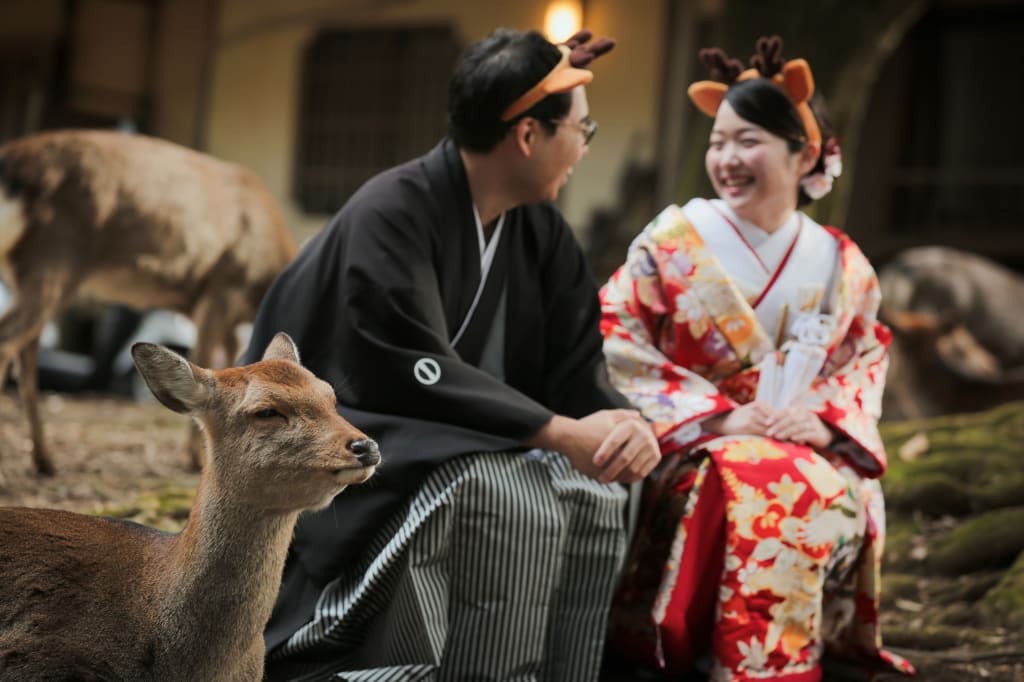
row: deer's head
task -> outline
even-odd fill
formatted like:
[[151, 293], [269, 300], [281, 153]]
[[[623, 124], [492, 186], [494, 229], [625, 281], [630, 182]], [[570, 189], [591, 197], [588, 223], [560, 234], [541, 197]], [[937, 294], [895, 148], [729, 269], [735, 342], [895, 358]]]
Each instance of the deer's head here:
[[171, 350], [155, 344], [139, 343], [131, 348], [135, 363], [154, 395], [167, 407], [179, 413], [189, 414], [198, 420], [207, 434], [207, 470], [213, 470], [220, 485], [229, 485], [252, 505], [277, 510], [297, 510], [322, 507], [349, 484], [367, 481], [381, 458], [376, 443], [337, 414], [334, 389], [299, 364], [298, 353], [290, 337], [279, 332], [270, 343], [261, 361], [247, 366], [214, 371], [198, 367]]

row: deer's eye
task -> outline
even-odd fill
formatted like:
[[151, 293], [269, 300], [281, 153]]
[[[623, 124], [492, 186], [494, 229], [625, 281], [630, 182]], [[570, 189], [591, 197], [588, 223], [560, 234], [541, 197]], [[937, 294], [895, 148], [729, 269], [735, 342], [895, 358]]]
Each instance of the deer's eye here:
[[259, 419], [283, 418], [284, 416], [282, 413], [275, 409], [271, 408], [267, 408], [255, 412], [253, 416]]

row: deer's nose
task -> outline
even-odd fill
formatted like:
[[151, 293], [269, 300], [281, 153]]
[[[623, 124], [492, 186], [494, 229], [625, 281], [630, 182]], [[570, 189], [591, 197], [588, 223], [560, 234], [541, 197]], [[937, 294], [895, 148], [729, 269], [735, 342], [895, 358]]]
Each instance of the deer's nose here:
[[348, 448], [360, 463], [366, 466], [377, 465], [381, 460], [381, 458], [378, 444], [373, 439], [361, 439], [359, 440], [353, 440], [348, 443]]

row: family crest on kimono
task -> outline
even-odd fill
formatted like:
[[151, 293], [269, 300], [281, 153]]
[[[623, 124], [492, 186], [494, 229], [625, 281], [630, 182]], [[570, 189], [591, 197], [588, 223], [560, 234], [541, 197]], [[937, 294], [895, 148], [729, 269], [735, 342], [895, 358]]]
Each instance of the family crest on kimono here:
[[824, 653], [874, 669], [913, 671], [903, 659], [881, 649], [878, 619], [880, 562], [885, 532], [883, 499], [878, 479], [886, 470], [886, 455], [877, 429], [890, 333], [875, 317], [881, 299], [873, 268], [855, 243], [840, 230], [818, 224], [798, 208], [826, 194], [841, 171], [840, 149], [822, 114], [807, 61], [783, 59], [780, 38], [760, 38], [749, 69], [716, 48], [699, 53], [716, 80], [693, 83], [687, 91], [698, 109], [714, 118], [705, 166], [718, 199], [694, 199], [665, 209], [632, 242], [625, 262], [601, 290], [604, 347], [612, 381], [654, 426], [664, 460], [645, 482], [639, 529], [613, 608], [608, 642], [618, 655], [678, 678], [698, 669], [714, 680], [821, 680]]
[[601, 346], [599, 297], [579, 246], [553, 202], [596, 132], [583, 87], [594, 77], [586, 65], [613, 46], [584, 32], [556, 47], [536, 32], [501, 30], [467, 48], [455, 68], [450, 87], [449, 136], [423, 156], [384, 172], [362, 186], [271, 286], [255, 322], [251, 350], [279, 331], [290, 333], [309, 369], [333, 384], [341, 414], [379, 442], [383, 461], [373, 485], [341, 495], [324, 511], [299, 518], [275, 609], [266, 633], [268, 679], [425, 680], [596, 680], [602, 657], [608, 612], [626, 550], [623, 485], [645, 478], [660, 459], [653, 429], [609, 383]]

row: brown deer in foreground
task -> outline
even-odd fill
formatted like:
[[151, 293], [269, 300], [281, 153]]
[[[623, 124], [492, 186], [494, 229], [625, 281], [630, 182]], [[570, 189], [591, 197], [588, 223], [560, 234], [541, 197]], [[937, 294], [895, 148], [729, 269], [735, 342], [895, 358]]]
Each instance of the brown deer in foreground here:
[[[47, 448], [38, 407], [37, 373], [40, 332], [77, 295], [140, 309], [164, 308], [190, 315], [199, 333], [193, 359], [209, 368], [219, 347], [230, 365], [237, 355], [236, 326], [253, 318], [264, 293], [276, 274], [294, 257], [297, 248], [272, 197], [256, 176], [246, 169], [156, 138], [103, 131], [61, 131], [31, 136], [0, 146], [0, 274], [14, 293], [13, 304], [0, 319], [0, 386], [12, 359], [20, 362], [20, 393], [30, 426], [35, 466], [40, 473], [53, 475], [55, 468]], [[199, 465], [199, 439], [194, 432], [189, 446], [195, 466]]]
[[381, 459], [376, 444], [337, 414], [333, 389], [298, 364], [297, 351], [287, 334], [275, 336], [260, 363], [217, 371], [204, 370], [162, 346], [137, 343], [132, 350], [137, 367], [158, 399], [174, 411], [192, 414], [206, 434], [208, 454], [193, 507], [185, 529], [178, 536], [128, 522], [44, 509], [0, 508], [0, 680], [205, 680], [261, 680], [264, 656], [263, 630], [272, 610], [297, 515], [301, 510], [321, 508], [349, 484], [367, 481]]

